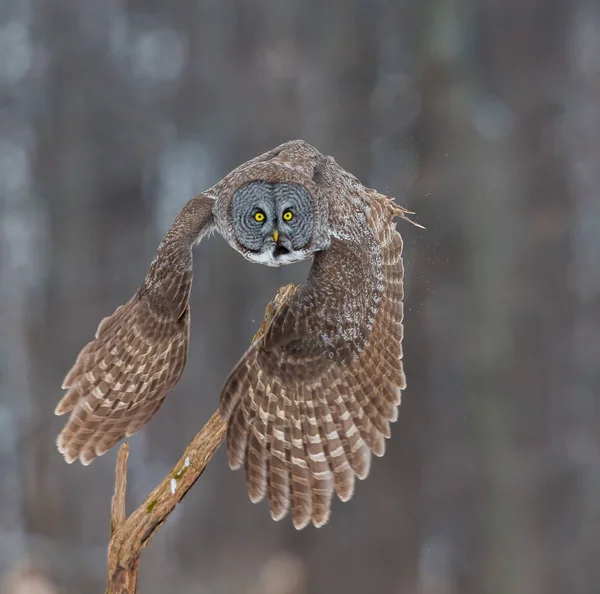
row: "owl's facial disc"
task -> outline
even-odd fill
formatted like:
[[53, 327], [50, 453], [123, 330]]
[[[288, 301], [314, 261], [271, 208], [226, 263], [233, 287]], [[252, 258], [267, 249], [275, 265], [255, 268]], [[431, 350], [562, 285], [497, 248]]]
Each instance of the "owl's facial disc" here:
[[232, 221], [236, 239], [246, 251], [241, 251], [248, 260], [272, 266], [279, 266], [303, 260], [312, 254], [309, 248], [313, 231], [313, 199], [303, 186], [293, 183], [269, 183], [261, 181], [254, 181], [243, 186], [234, 193], [232, 203]]

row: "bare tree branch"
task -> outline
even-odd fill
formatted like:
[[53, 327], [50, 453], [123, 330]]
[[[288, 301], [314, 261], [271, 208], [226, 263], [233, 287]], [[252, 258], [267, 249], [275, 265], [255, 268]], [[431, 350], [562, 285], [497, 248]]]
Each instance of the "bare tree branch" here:
[[[108, 548], [108, 570], [109, 576], [107, 594], [133, 594], [137, 592], [137, 576], [141, 552], [156, 531], [198, 479], [224, 439], [226, 431], [226, 423], [216, 411], [186, 449], [183, 455], [170, 472], [135, 511], [127, 519], [125, 508], [126, 480], [126, 470], [129, 447], [127, 443], [122, 445], [118, 455], [115, 482], [115, 488], [111, 508], [111, 536]], [[276, 296], [267, 306], [264, 319], [258, 331], [254, 337], [253, 342], [260, 338], [266, 331], [275, 313], [295, 292], [296, 287], [290, 284], [279, 289]]]
[[111, 503], [111, 535], [126, 522], [125, 495], [126, 494], [127, 478], [126, 474], [127, 464], [130, 449], [128, 443], [123, 443], [118, 453], [115, 477], [115, 488]]

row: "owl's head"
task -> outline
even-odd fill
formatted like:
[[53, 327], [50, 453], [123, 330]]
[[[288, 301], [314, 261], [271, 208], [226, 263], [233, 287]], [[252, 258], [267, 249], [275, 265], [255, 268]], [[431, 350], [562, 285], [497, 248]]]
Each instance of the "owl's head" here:
[[235, 239], [245, 257], [252, 261], [272, 266], [279, 266], [303, 260], [310, 256], [314, 251], [312, 244], [315, 221], [314, 199], [306, 188], [299, 183], [285, 182], [269, 182], [260, 180], [249, 182], [237, 188], [233, 194], [231, 204], [231, 222]]

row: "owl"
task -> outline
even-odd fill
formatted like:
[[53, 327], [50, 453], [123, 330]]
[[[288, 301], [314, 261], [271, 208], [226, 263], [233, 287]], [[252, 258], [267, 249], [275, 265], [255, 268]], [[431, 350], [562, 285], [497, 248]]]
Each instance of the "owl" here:
[[239, 166], [214, 186], [186, 204], [163, 239], [141, 287], [129, 301], [100, 323], [94, 339], [82, 349], [62, 385], [67, 391], [54, 412], [71, 415], [57, 439], [57, 447], [69, 463], [78, 459], [85, 465], [140, 429], [158, 409], [183, 372], [188, 353], [192, 272], [192, 247], [216, 230], [233, 249], [252, 262], [278, 267], [313, 257], [308, 278], [274, 314], [266, 331], [248, 349], [226, 379], [220, 397], [220, 413], [227, 422], [226, 446], [229, 465], [233, 470], [244, 466], [250, 499], [255, 503], [267, 497], [272, 518], [279, 521], [290, 511], [295, 528], [327, 523], [334, 493], [344, 502], [352, 497], [356, 479], [368, 477], [372, 454], [382, 457], [406, 382], [402, 361], [403, 317], [403, 242], [392, 220], [411, 214], [391, 199], [362, 185], [354, 176], [304, 141], [290, 141]]

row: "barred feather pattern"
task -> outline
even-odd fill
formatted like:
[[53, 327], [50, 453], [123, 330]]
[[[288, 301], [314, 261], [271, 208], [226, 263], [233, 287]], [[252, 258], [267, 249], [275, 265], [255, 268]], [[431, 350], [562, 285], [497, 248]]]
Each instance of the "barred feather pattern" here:
[[232, 470], [244, 466], [250, 498], [254, 503], [268, 498], [272, 519], [280, 520], [290, 511], [295, 528], [301, 529], [311, 523], [318, 528], [329, 520], [333, 494], [344, 502], [353, 497], [355, 478], [366, 479], [370, 469], [371, 455], [382, 456], [385, 451], [385, 439], [390, 437], [390, 423], [396, 420], [401, 391], [406, 385], [402, 362], [403, 279], [402, 240], [393, 223], [393, 217], [404, 212], [388, 198], [360, 187], [351, 197], [355, 211], [365, 214], [356, 218], [354, 226], [345, 219], [340, 230], [333, 229], [330, 249], [317, 253], [307, 281], [275, 315], [268, 330], [246, 353], [225, 383], [221, 398], [221, 415], [228, 420], [227, 451], [229, 464]]
[[94, 339], [83, 348], [62, 384], [66, 391], [55, 411], [56, 415], [71, 414], [57, 439], [57, 447], [69, 464], [78, 459], [86, 465], [115, 445], [121, 438], [132, 435], [146, 423], [160, 407], [168, 393], [178, 381], [187, 360], [190, 315], [189, 301], [192, 279], [192, 245], [211, 229], [213, 199], [201, 196], [190, 201], [179, 215], [160, 246], [143, 284], [132, 298], [100, 323]]

